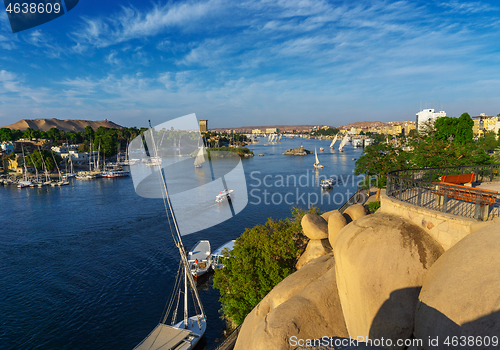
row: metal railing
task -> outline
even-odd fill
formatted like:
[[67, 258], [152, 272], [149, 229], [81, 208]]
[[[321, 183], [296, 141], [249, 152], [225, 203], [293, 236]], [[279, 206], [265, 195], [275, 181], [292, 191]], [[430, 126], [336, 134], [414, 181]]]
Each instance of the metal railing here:
[[354, 204], [359, 204], [363, 205], [367, 200], [369, 196], [369, 189], [364, 189], [358, 188], [358, 189], [353, 195], [342, 207], [337, 210], [341, 213], [342, 213], [350, 206]]
[[231, 350], [234, 348], [241, 326], [242, 325], [240, 325], [234, 329], [223, 341], [215, 350]]
[[451, 167], [396, 170], [387, 173], [387, 195], [398, 200], [429, 209], [435, 210], [454, 215], [481, 220], [490, 220], [500, 215], [499, 207], [500, 197], [499, 193], [473, 187], [467, 188], [440, 183], [440, 177], [447, 175], [458, 175], [476, 173], [475, 184], [493, 182], [500, 182], [500, 164], [492, 164], [490, 165], [482, 165]]

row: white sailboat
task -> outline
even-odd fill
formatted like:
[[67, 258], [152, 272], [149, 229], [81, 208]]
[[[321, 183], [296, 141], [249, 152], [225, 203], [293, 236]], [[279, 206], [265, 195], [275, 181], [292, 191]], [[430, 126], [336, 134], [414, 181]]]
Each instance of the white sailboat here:
[[330, 146], [331, 149], [334, 149], [334, 144], [336, 143], [338, 136], [338, 135], [337, 133], [334, 137], [334, 138], [331, 143]]
[[279, 134], [278, 142], [281, 142], [282, 134]]
[[19, 188], [23, 188], [28, 187], [32, 184], [31, 181], [28, 180], [27, 174], [28, 174], [27, 170], [26, 161], [22, 144], [21, 143], [22, 149], [23, 159], [23, 163], [24, 171], [23, 180], [18, 183], [17, 187]]
[[349, 135], [346, 133], [339, 146], [339, 152], [344, 152], [344, 147], [347, 143], [349, 138]]
[[324, 168], [324, 166], [319, 163], [319, 160], [317, 154], [316, 147], [315, 150], [315, 158], [316, 160], [313, 166], [317, 169]]
[[194, 167], [197, 168], [201, 168], [203, 163], [205, 162], [204, 152], [204, 148], [202, 147], [200, 147], [195, 159], [194, 163]]
[[[171, 299], [164, 318], [143, 341], [138, 344], [134, 349], [141, 350], [167, 349], [186, 350], [193, 349], [205, 332], [206, 328], [206, 318], [200, 298], [192, 275], [190, 272], [190, 266], [182, 240], [179, 226], [175, 217], [172, 205], [167, 188], [167, 184], [165, 174], [162, 170], [160, 162], [156, 164], [160, 181], [161, 189], [168, 221], [175, 244], [179, 251], [181, 259], [179, 268], [175, 284], [175, 290]], [[195, 315], [190, 317], [188, 313], [188, 306], [189, 286], [194, 296]], [[177, 311], [177, 307], [182, 298], [184, 307], [183, 318], [180, 322], [176, 322]], [[155, 157], [160, 159], [153, 137], [151, 146]], [[167, 319], [172, 310], [172, 318], [169, 326], [167, 323]], [[153, 130], [150, 125], [151, 135], [153, 135]]]

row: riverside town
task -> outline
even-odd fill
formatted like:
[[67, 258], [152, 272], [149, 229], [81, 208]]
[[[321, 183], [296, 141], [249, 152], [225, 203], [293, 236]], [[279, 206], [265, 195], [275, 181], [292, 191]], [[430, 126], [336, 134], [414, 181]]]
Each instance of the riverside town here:
[[62, 0], [57, 14], [52, 1], [22, 4], [6, 0], [0, 35], [0, 281], [2, 286], [0, 350], [126, 349], [131, 350], [403, 350], [498, 349], [500, 345], [500, 88], [500, 4], [488, 0], [435, 2], [382, 0], [363, 1], [251, 0], [240, 2], [200, 0], [106, 2]]

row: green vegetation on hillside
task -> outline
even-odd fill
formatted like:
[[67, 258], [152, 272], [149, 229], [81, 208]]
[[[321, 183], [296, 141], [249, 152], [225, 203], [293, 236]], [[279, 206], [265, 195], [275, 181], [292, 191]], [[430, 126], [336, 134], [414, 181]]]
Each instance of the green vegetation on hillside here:
[[[237, 324], [241, 324], [249, 312], [282, 280], [295, 271], [295, 264], [305, 248], [305, 240], [302, 233], [301, 218], [307, 213], [301, 209], [292, 209], [293, 219], [275, 220], [271, 218], [263, 225], [258, 225], [245, 231], [236, 241], [234, 248], [230, 254], [230, 258], [225, 260], [225, 267], [221, 270], [215, 272], [214, 281], [214, 287], [220, 290], [223, 314]], [[309, 213], [317, 213], [317, 209], [312, 208]]]

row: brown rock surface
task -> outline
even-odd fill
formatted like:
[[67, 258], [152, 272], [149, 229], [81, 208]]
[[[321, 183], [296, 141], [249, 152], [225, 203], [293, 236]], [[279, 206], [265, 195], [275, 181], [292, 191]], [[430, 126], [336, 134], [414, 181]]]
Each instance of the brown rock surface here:
[[336, 261], [337, 284], [347, 327], [351, 337], [368, 336], [372, 339], [393, 339], [395, 344], [397, 339], [407, 339], [413, 334], [414, 316], [420, 289], [426, 272], [443, 252], [442, 247], [422, 229], [411, 222], [393, 215], [382, 213], [377, 213], [359, 219], [348, 225], [339, 232], [333, 248]]
[[328, 222], [328, 239], [330, 243], [331, 246], [333, 247], [338, 234], [347, 224], [347, 221], [345, 217], [339, 211], [335, 211], [335, 212], [329, 215]]
[[302, 228], [304, 233], [308, 238], [313, 239], [323, 239], [328, 238], [328, 225], [326, 220], [318, 215], [308, 213], [304, 215], [301, 221]]
[[332, 252], [332, 248], [328, 240], [329, 239], [315, 240], [311, 239], [307, 244], [307, 246], [305, 250], [299, 259], [296, 265], [297, 270], [301, 269], [304, 265], [313, 260], [321, 256], [328, 254]]
[[367, 215], [366, 210], [364, 206], [360, 204], [356, 204], [349, 206], [344, 212], [344, 214], [349, 216], [350, 217], [352, 221], [354, 221], [362, 217]]
[[[326, 335], [333, 336], [348, 337], [336, 285], [336, 275], [335, 268], [331, 268], [319, 277], [307, 285], [293, 296], [276, 307], [272, 309], [265, 316], [261, 313], [257, 316], [255, 308], [247, 318], [242, 327], [235, 346], [235, 350], [287, 350], [291, 348], [290, 340], [292, 336], [302, 339], [310, 339], [319, 338]], [[306, 270], [314, 270], [312, 266], [320, 264], [334, 264], [333, 257], [330, 253], [329, 255], [318, 258], [319, 262], [313, 261], [302, 269], [289, 277], [287, 283], [291, 283], [305, 275]]]
[[[476, 341], [478, 336], [500, 336], [500, 300], [499, 296], [500, 286], [500, 231], [498, 225], [492, 224], [468, 235], [443, 254], [432, 267], [425, 278], [419, 299], [415, 322], [415, 337], [425, 339], [438, 337], [443, 340], [448, 336], [472, 336]], [[437, 349], [450, 349], [441, 340]], [[471, 348], [471, 346], [462, 347], [462, 349]], [[494, 348], [484, 346], [480, 348]]]
[[340, 212], [337, 210], [331, 210], [333, 211], [329, 211], [324, 213], [320, 215], [322, 217], [328, 222], [329, 217], [334, 214]]
[[269, 312], [277, 307], [289, 299], [301, 290], [326, 272], [334, 267], [333, 253], [319, 258], [309, 264], [299, 271], [296, 272], [286, 278], [276, 286], [273, 289], [246, 317], [239, 333], [235, 349], [249, 349], [245, 346], [253, 339], [255, 329], [261, 320], [267, 316]]

